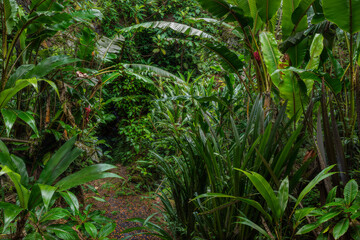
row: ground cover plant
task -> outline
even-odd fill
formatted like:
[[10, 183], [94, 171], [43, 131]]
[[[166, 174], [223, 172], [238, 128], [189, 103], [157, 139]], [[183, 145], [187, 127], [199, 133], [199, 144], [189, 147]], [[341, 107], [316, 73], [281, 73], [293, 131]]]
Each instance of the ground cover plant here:
[[[358, 186], [360, 157], [360, 20], [360, 4], [353, 0], [193, 0], [189, 1], [169, 0], [107, 0], [103, 1], [1, 0], [0, 101], [0, 224], [0, 239], [108, 239], [123, 219], [124, 205], [110, 214], [98, 207], [104, 204], [87, 204], [85, 188], [98, 194], [91, 181], [106, 178], [121, 178], [125, 168], [128, 175], [114, 196], [120, 198], [143, 193], [157, 203], [156, 212], [145, 218], [130, 219], [134, 224], [121, 232], [123, 239], [144, 239], [150, 236], [165, 239], [360, 239], [360, 207]], [[93, 195], [93, 201], [105, 202], [106, 196]]]

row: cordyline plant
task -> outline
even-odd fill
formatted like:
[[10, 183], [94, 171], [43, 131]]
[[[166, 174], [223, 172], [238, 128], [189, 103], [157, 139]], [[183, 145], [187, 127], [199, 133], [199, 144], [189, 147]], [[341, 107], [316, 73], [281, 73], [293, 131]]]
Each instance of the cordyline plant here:
[[35, 239], [43, 239], [43, 237], [48, 237], [54, 234], [62, 239], [78, 239], [71, 236], [77, 236], [77, 234], [72, 228], [67, 225], [61, 226], [54, 224], [56, 220], [69, 218], [71, 214], [57, 208], [55, 202], [59, 197], [63, 197], [69, 204], [73, 211], [78, 211], [78, 205], [76, 196], [69, 191], [72, 188], [97, 179], [112, 177], [121, 178], [114, 173], [106, 172], [116, 167], [106, 164], [98, 164], [87, 167], [77, 172], [62, 178], [60, 177], [69, 167], [72, 162], [81, 155], [82, 151], [74, 146], [77, 137], [74, 137], [64, 144], [46, 163], [38, 179], [29, 176], [24, 161], [20, 158], [10, 153], [4, 143], [0, 141], [0, 176], [5, 175], [9, 178], [14, 185], [16, 190], [16, 203], [4, 202], [0, 202], [0, 207], [2, 210], [2, 227], [1, 232], [6, 239], [23, 239], [25, 233], [24, 230], [29, 224], [30, 219], [34, 227], [32, 232], [27, 231], [26, 234], [32, 234], [32, 236], [40, 236]]

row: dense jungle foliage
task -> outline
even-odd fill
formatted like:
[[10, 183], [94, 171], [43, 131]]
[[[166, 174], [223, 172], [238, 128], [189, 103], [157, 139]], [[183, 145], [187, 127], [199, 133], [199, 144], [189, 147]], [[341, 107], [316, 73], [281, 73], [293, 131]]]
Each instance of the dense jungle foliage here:
[[[280, 239], [360, 239], [360, 194], [357, 187], [360, 177], [360, 2], [355, 0], [56, 0], [1, 0], [0, 99], [0, 239], [109, 239], [117, 223], [91, 204], [85, 204], [84, 191], [97, 191], [89, 182], [106, 178], [123, 178], [115, 166], [128, 166], [142, 193], [148, 192], [159, 201], [156, 212], [145, 219], [137, 218], [128, 220], [140, 225], [123, 231], [130, 239], [150, 234], [158, 239]], [[100, 197], [93, 197], [93, 201], [105, 201]]]

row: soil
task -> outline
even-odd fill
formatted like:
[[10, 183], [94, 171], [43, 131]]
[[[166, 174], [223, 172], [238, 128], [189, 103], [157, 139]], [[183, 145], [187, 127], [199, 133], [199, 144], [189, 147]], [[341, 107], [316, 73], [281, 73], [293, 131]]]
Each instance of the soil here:
[[[108, 236], [111, 239], [122, 239], [140, 231], [122, 234], [121, 232], [127, 228], [138, 227], [140, 226], [140, 224], [127, 221], [127, 219], [136, 218], [141, 218], [145, 219], [149, 216], [157, 211], [155, 208], [154, 204], [159, 202], [143, 193], [139, 192], [135, 184], [130, 181], [128, 172], [126, 167], [117, 164], [118, 168], [113, 171], [115, 173], [124, 178], [125, 179], [110, 178], [112, 179], [102, 179], [91, 182], [89, 185], [93, 186], [98, 191], [98, 195], [90, 191], [85, 194], [86, 204], [93, 203], [93, 209], [106, 211], [105, 216], [106, 216], [112, 219], [116, 222], [117, 226], [114, 232]], [[148, 235], [136, 235], [127, 239], [136, 239], [143, 240], [141, 239], [156, 240], [160, 238]], [[93, 199], [92, 196], [104, 198], [107, 202], [100, 202]]]

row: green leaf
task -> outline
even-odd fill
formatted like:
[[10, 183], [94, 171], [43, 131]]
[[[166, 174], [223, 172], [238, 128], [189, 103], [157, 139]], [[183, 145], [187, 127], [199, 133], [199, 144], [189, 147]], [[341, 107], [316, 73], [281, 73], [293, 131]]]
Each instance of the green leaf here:
[[234, 52], [230, 50], [226, 47], [221, 45], [216, 45], [209, 43], [204, 45], [202, 45], [206, 48], [217, 55], [220, 59], [221, 64], [226, 71], [233, 73], [239, 74], [240, 71], [242, 71], [244, 64]]
[[172, 78], [180, 82], [183, 82], [183, 80], [175, 75], [169, 72], [154, 66], [139, 64], [123, 64], [123, 67], [127, 69], [130, 69], [136, 72], [139, 72], [143, 74], [146, 73], [153, 73], [155, 76], [160, 77], [168, 78]]
[[333, 202], [336, 196], [337, 186], [333, 188], [333, 190], [332, 188], [328, 194], [326, 201], [326, 203], [330, 203]]
[[312, 212], [315, 208], [304, 208], [296, 210], [294, 215], [295, 221], [297, 225], [301, 223], [304, 218]]
[[16, 81], [15, 86], [12, 88], [7, 89], [0, 92], [0, 109], [3, 109], [15, 94], [16, 94], [23, 89], [31, 84], [34, 85], [34, 83], [37, 81], [34, 77], [33, 79], [29, 79], [21, 80]]
[[94, 199], [97, 201], [102, 202], [106, 202], [106, 200], [102, 198], [94, 196], [90, 197]]
[[310, 50], [310, 60], [307, 65], [306, 68], [306, 70], [317, 70], [319, 66], [320, 60], [320, 56], [323, 50], [324, 46], [323, 41], [324, 41], [324, 37], [320, 34], [316, 34], [311, 45]]
[[282, 182], [280, 186], [278, 195], [279, 203], [281, 210], [281, 216], [283, 215], [287, 206], [288, 201], [289, 197], [289, 181], [287, 176]]
[[95, 226], [95, 225], [90, 222], [85, 222], [84, 225], [85, 229], [90, 236], [95, 239], [97, 235], [97, 230]]
[[213, 36], [202, 31], [203, 30], [196, 29], [187, 25], [174, 22], [159, 21], [155, 21], [153, 22], [147, 22], [139, 24], [126, 28], [121, 29], [121, 32], [127, 32], [132, 31], [139, 28], [152, 28], [167, 29], [169, 28], [177, 32], [192, 36], [197, 36], [201, 38], [211, 39], [215, 39]]
[[[308, 98], [306, 85], [304, 81], [295, 74], [285, 71], [280, 71], [285, 74], [282, 77], [283, 81], [279, 85], [280, 96], [287, 101], [287, 114], [290, 119], [296, 115], [296, 120], [299, 119], [308, 102]], [[276, 74], [279, 70], [272, 73]]]
[[9, 151], [7, 147], [4, 143], [4, 142], [0, 140], [0, 151], [8, 155], [9, 155]]
[[346, 233], [349, 227], [349, 225], [350, 223], [348, 218], [347, 218], [340, 220], [335, 226], [333, 230], [333, 235], [335, 239], [338, 239]]
[[274, 34], [273, 34], [269, 32], [261, 32], [259, 38], [260, 38], [262, 53], [264, 57], [265, 64], [268, 71], [268, 73], [271, 77], [273, 83], [277, 88], [279, 85], [281, 80], [280, 77], [280, 73], [275, 73], [277, 74], [272, 75], [278, 68], [279, 63], [280, 59], [280, 52], [278, 49], [277, 41], [276, 40]]
[[37, 182], [42, 184], [51, 185], [52, 185], [55, 180], [65, 171], [66, 171], [69, 166], [82, 152], [83, 151], [79, 149], [74, 146], [77, 137], [73, 137], [73, 138], [66, 142], [50, 159], [45, 166], [45, 167], [41, 173], [39, 178]]
[[40, 233], [36, 232], [33, 233], [25, 235], [27, 236], [22, 240], [43, 240], [43, 238]]
[[[297, 27], [304, 18], [304, 15], [305, 17], [308, 10], [315, 0], [301, 0], [301, 1], [293, 13], [291, 18], [295, 28], [297, 28]], [[306, 17], [305, 18], [306, 20]]]
[[14, 0], [4, 0], [4, 10], [1, 10], [5, 12], [4, 16], [6, 25], [7, 34], [11, 34], [11, 33], [19, 18], [17, 18], [18, 5], [16, 1]]
[[333, 166], [330, 166], [321, 171], [308, 185], [303, 189], [301, 193], [300, 193], [295, 205], [294, 209], [298, 206], [303, 199], [317, 184], [326, 178], [336, 173], [334, 172], [329, 173], [330, 170], [335, 167], [335, 165], [331, 165]]
[[9, 225], [18, 215], [23, 209], [23, 208], [13, 204], [4, 202], [0, 202], [0, 209], [3, 209], [4, 219], [2, 233], [4, 233]]
[[261, 227], [250, 220], [246, 218], [242, 217], [239, 217], [240, 221], [239, 223], [245, 225], [246, 225], [256, 230], [260, 233], [267, 237], [267, 238], [271, 238], [267, 232], [262, 228]]
[[316, 222], [314, 223], [308, 224], [299, 229], [299, 230], [296, 234], [296, 235], [300, 235], [305, 234], [319, 227], [322, 224], [320, 224]]
[[21, 111], [16, 111], [17, 116], [25, 122], [26, 124], [30, 126], [35, 133], [37, 137], [39, 137], [39, 133], [37, 127], [36, 128], [36, 123], [34, 118], [30, 113]]
[[281, 0], [256, 0], [256, 6], [258, 10], [259, 14], [259, 15], [264, 22], [266, 23], [271, 20], [280, 8], [280, 6]]
[[107, 236], [112, 233], [115, 229], [116, 228], [116, 224], [113, 222], [109, 222], [109, 223], [102, 227], [98, 234], [99, 238], [103, 237], [103, 238]]
[[78, 215], [79, 211], [79, 206], [80, 206], [77, 198], [72, 192], [68, 191], [64, 192], [60, 192], [60, 194], [68, 204], [74, 215]]
[[64, 65], [65, 65], [81, 61], [82, 60], [78, 59], [69, 56], [63, 55], [59, 55], [57, 56], [52, 56], [47, 58], [43, 60], [37, 65], [27, 74], [26, 73], [25, 78], [40, 78], [44, 77], [55, 70], [56, 69]]
[[7, 134], [8, 138], [10, 136], [10, 132], [17, 118], [17, 116], [13, 111], [6, 109], [2, 108], [4, 109], [1, 109], [1, 113], [2, 113], [6, 129]]
[[353, 179], [347, 183], [344, 189], [344, 199], [347, 205], [350, 205], [355, 199], [358, 193], [358, 186], [357, 182]]
[[224, 21], [227, 22], [232, 22], [237, 21], [244, 29], [247, 25], [248, 26], [252, 27], [253, 21], [253, 19], [247, 16], [243, 9], [227, 3], [226, 1], [222, 0], [197, 0], [205, 10], [209, 11], [212, 15], [218, 18], [222, 18], [225, 17]]
[[79, 239], [77, 234], [70, 226], [62, 224], [55, 224], [53, 225], [47, 226], [46, 230], [50, 232], [51, 232], [55, 233], [57, 237], [63, 240], [77, 240]]
[[323, 11], [326, 18], [330, 21], [336, 24], [340, 28], [345, 31], [353, 34], [360, 31], [360, 1], [354, 0], [341, 0], [343, 1], [335, 0], [323, 0], [322, 3]]
[[280, 204], [279, 206], [279, 201], [270, 185], [260, 174], [253, 172], [248, 172], [241, 170], [240, 171], [242, 172], [247, 176], [265, 200], [267, 204], [273, 213], [273, 216], [274, 214], [276, 220], [280, 220], [281, 211]]
[[44, 223], [48, 221], [52, 221], [61, 219], [65, 219], [69, 217], [71, 215], [69, 211], [65, 209], [61, 208], [53, 208], [51, 209], [43, 215], [41, 219], [40, 218], [40, 223]]
[[[230, 198], [236, 200], [233, 202], [239, 201], [243, 202], [255, 208], [259, 211], [270, 221], [272, 221], [272, 219], [271, 217], [263, 208], [258, 202], [250, 199], [239, 197], [237, 197], [220, 193], [204, 193], [206, 194], [202, 194], [191, 200], [193, 201], [203, 198]], [[211, 209], [210, 211], [212, 211]]]
[[122, 178], [116, 174], [105, 171], [116, 168], [115, 166], [107, 164], [98, 164], [96, 165], [90, 166], [83, 169], [62, 179], [54, 185], [61, 191], [83, 184], [94, 180], [105, 178]]
[[340, 211], [332, 211], [334, 212], [329, 212], [325, 214], [318, 219], [317, 223], [321, 224], [327, 222], [331, 219], [332, 219], [337, 216], [342, 212]]
[[17, 192], [18, 198], [20, 202], [20, 206], [25, 209], [27, 209], [28, 205], [28, 202], [30, 194], [29, 190], [24, 187], [21, 183], [21, 176], [17, 173], [13, 172], [10, 168], [6, 166], [2, 166], [2, 170], [0, 172], [0, 176], [6, 173], [14, 184]]
[[49, 205], [52, 198], [56, 190], [56, 187], [53, 187], [48, 185], [38, 184], [41, 192], [42, 197], [46, 210], [48, 210]]

